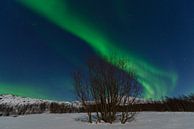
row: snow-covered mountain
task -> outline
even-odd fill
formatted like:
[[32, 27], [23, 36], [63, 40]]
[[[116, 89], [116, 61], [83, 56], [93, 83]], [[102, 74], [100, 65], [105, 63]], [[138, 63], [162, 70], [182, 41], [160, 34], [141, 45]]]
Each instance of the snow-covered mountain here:
[[[38, 99], [34, 99], [27, 97], [23, 97], [12, 95], [0, 95], [0, 116], [13, 116], [29, 114], [38, 114], [47, 112], [50, 113], [65, 113], [78, 112], [82, 112], [83, 110], [83, 109], [80, 102], [78, 101], [69, 102], [65, 101], [55, 101]], [[152, 101], [141, 99], [136, 98], [135, 104], [141, 104], [152, 103]], [[95, 102], [90, 102], [91, 104]], [[133, 99], [132, 97], [129, 99]]]
[[35, 104], [40, 104], [45, 102], [49, 102], [44, 100], [38, 99], [34, 99], [26, 97], [21, 97], [13, 95], [0, 95], [0, 105], [16, 106], [24, 105]]
[[47, 100], [38, 99], [34, 99], [26, 97], [21, 97], [13, 95], [0, 95], [0, 115], [3, 116], [16, 115], [33, 114], [49, 112], [52, 113], [72, 112], [79, 111], [80, 105], [80, 103], [78, 102], [63, 102]]

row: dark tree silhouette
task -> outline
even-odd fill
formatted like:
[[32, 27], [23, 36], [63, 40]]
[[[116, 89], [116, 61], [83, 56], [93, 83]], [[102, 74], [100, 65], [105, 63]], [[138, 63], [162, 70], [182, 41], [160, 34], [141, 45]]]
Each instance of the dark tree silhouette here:
[[[90, 58], [87, 62], [86, 66], [87, 70], [84, 74], [78, 71], [74, 73], [74, 83], [76, 94], [80, 101], [81, 101], [84, 108], [87, 112], [89, 117], [89, 122], [92, 122], [91, 111], [91, 105], [93, 105], [99, 123], [102, 119], [105, 122], [111, 123], [117, 119], [117, 112], [119, 111], [119, 107], [123, 107], [121, 111], [120, 120], [122, 124], [126, 123], [129, 119], [133, 119], [136, 113], [132, 109], [137, 96], [140, 95], [140, 89], [134, 72], [130, 71], [127, 72], [122, 70], [127, 68], [127, 60], [119, 58], [109, 58], [108, 62], [101, 59], [95, 58]], [[109, 61], [114, 63], [114, 65], [108, 63]]]

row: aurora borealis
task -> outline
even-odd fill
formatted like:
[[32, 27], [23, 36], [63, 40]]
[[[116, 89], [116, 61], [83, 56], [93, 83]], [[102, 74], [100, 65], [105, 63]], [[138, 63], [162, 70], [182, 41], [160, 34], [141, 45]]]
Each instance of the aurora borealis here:
[[[184, 54], [184, 52], [192, 48], [175, 46], [175, 41], [181, 41], [179, 35], [175, 30], [183, 31], [191, 35], [183, 35], [182, 38], [191, 38], [187, 41], [189, 46], [193, 38], [191, 36], [193, 24], [191, 22], [190, 30], [185, 29], [181, 30], [180, 23], [186, 28], [186, 24], [177, 22], [178, 18], [186, 15], [178, 12], [181, 6], [181, 2], [177, 2], [175, 7], [173, 2], [164, 1], [160, 2], [148, 1], [147, 3], [142, 1], [140, 3], [132, 1], [127, 1], [123, 0], [119, 1], [104, 1], [62, 0], [17, 0], [13, 2], [6, 2], [9, 6], [12, 4], [24, 12], [19, 18], [25, 18], [24, 25], [20, 24], [21, 29], [13, 32], [18, 32], [22, 31], [26, 40], [17, 40], [22, 42], [15, 46], [21, 49], [33, 49], [26, 55], [34, 55], [33, 50], [37, 50], [37, 47], [29, 44], [34, 44], [39, 45], [36, 57], [32, 56], [32, 59], [24, 56], [18, 51], [15, 53], [20, 53], [21, 61], [25, 63], [29, 61], [37, 65], [31, 66], [27, 63], [22, 68], [19, 61], [19, 67], [13, 69], [21, 69], [16, 72], [18, 75], [23, 70], [23, 74], [29, 74], [29, 76], [22, 78], [18, 81], [13, 75], [9, 76], [11, 72], [3, 71], [7, 76], [0, 85], [0, 93], [13, 93], [28, 96], [37, 97], [55, 99], [71, 99], [73, 92], [71, 80], [71, 69], [82, 66], [84, 60], [90, 55], [94, 54], [106, 60], [115, 52], [119, 56], [127, 58], [128, 62], [128, 69], [123, 69], [127, 71], [131, 69], [137, 74], [138, 80], [143, 87], [143, 97], [148, 98], [160, 98], [169, 95], [174, 95], [186, 93], [191, 89], [191, 86], [181, 87], [188, 90], [181, 92], [178, 90], [182, 84], [180, 80], [180, 74], [187, 71], [177, 69], [176, 63], [180, 63], [174, 55], [178, 54], [180, 48], [184, 49], [183, 55], [178, 58], [186, 62], [191, 55]], [[39, 59], [39, 54], [44, 56], [44, 53], [49, 53], [49, 58], [46, 54], [48, 64]], [[184, 21], [189, 21], [193, 14], [188, 15]], [[46, 69], [42, 70], [39, 66], [43, 66], [48, 65]], [[28, 19], [35, 19], [36, 24]], [[32, 90], [33, 88], [37, 89], [39, 92]], [[12, 54], [9, 58], [15, 58]], [[65, 61], [66, 66], [62, 67]], [[23, 33], [31, 33], [31, 35], [25, 34]], [[31, 23], [30, 27], [26, 24]], [[29, 52], [24, 50], [24, 53]], [[35, 37], [38, 39], [31, 39]], [[53, 51], [55, 56], [53, 56]]]

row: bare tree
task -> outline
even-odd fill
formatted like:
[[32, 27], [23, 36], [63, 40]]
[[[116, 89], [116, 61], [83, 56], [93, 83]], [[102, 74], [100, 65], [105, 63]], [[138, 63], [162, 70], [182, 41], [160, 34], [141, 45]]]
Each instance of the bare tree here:
[[83, 77], [81, 73], [78, 71], [79, 72], [75, 72], [74, 75], [74, 86], [76, 94], [78, 98], [81, 102], [83, 106], [85, 111], [87, 112], [88, 116], [88, 122], [92, 123], [92, 120], [91, 111], [89, 107], [90, 106], [89, 101], [91, 98], [90, 90], [88, 86], [89, 85], [83, 82], [84, 81], [82, 77]]
[[[127, 121], [135, 116], [135, 112], [132, 111], [133, 103], [135, 102], [136, 98], [140, 93], [139, 85], [138, 84], [134, 72], [130, 71], [124, 71], [122, 70], [127, 68], [127, 61], [124, 59], [119, 58], [119, 59], [114, 58], [110, 58], [107, 62], [103, 60], [95, 58], [90, 58], [92, 59], [89, 59], [86, 66], [87, 66], [86, 77], [84, 78], [79, 71], [74, 74], [75, 87], [76, 93], [79, 99], [81, 100], [82, 104], [88, 113], [89, 119], [91, 123], [91, 111], [90, 107], [92, 101], [95, 106], [95, 110], [99, 123], [102, 119], [105, 122], [111, 123], [117, 119], [117, 111], [118, 113], [120, 108], [121, 112], [121, 116], [120, 120], [123, 124], [127, 122]], [[113, 65], [109, 63], [108, 62], [113, 62], [115, 64]]]

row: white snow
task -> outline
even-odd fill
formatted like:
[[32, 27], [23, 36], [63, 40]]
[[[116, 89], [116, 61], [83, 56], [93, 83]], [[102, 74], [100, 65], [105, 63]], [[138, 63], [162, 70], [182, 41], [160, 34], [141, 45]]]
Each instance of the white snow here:
[[[58, 112], [71, 112], [79, 110], [80, 106], [80, 103], [76, 102], [58, 101], [46, 100], [27, 98], [29, 97], [23, 97], [12, 95], [0, 95], [0, 116], [9, 116], [9, 115], [13, 116], [29, 114], [34, 114], [47, 112], [51, 112], [52, 110], [52, 104], [58, 105]], [[60, 108], [63, 107], [64, 109]], [[73, 110], [70, 110], [71, 109]]]
[[[27, 97], [23, 97], [12, 95], [6, 94], [8, 95], [0, 95], [0, 105], [7, 105], [9, 107], [21, 106], [25, 105], [38, 104], [36, 105], [43, 103], [49, 103], [47, 104], [54, 102], [59, 104], [72, 105], [73, 107], [77, 107], [78, 108], [82, 107], [82, 104], [78, 101], [74, 101], [70, 102], [66, 101], [56, 101], [50, 100], [36, 99]], [[136, 103], [145, 103], [152, 102], [147, 100], [142, 99], [136, 99]], [[93, 103], [95, 102], [91, 102], [89, 103]], [[133, 99], [132, 97], [131, 99]]]
[[142, 112], [137, 115], [136, 120], [126, 124], [124, 125], [119, 124], [121, 123], [108, 124], [102, 123], [104, 124], [94, 124], [96, 123], [90, 124], [86, 122], [78, 121], [75, 120], [78, 118], [85, 116], [85, 114], [74, 113], [70, 114], [71, 113], [65, 114], [43, 114], [31, 115], [15, 117], [0, 117], [0, 129], [194, 129], [194, 113], [184, 112], [179, 112], [175, 113], [171, 112]]
[[72, 103], [65, 101], [55, 101], [49, 100], [35, 99], [27, 97], [22, 97], [13, 95], [9, 95], [9, 94], [7, 95], [0, 95], [0, 105], [6, 104], [7, 105], [13, 106], [20, 105], [25, 105], [36, 104], [40, 104], [44, 102], [50, 103], [53, 102], [59, 103], [63, 103], [68, 105], [69, 103], [69, 105]]
[[13, 105], [25, 105], [39, 103], [46, 102], [46, 101], [39, 99], [34, 99], [26, 97], [24, 97], [26, 98], [17, 96], [11, 95], [1, 95], [0, 98], [0, 104]]

